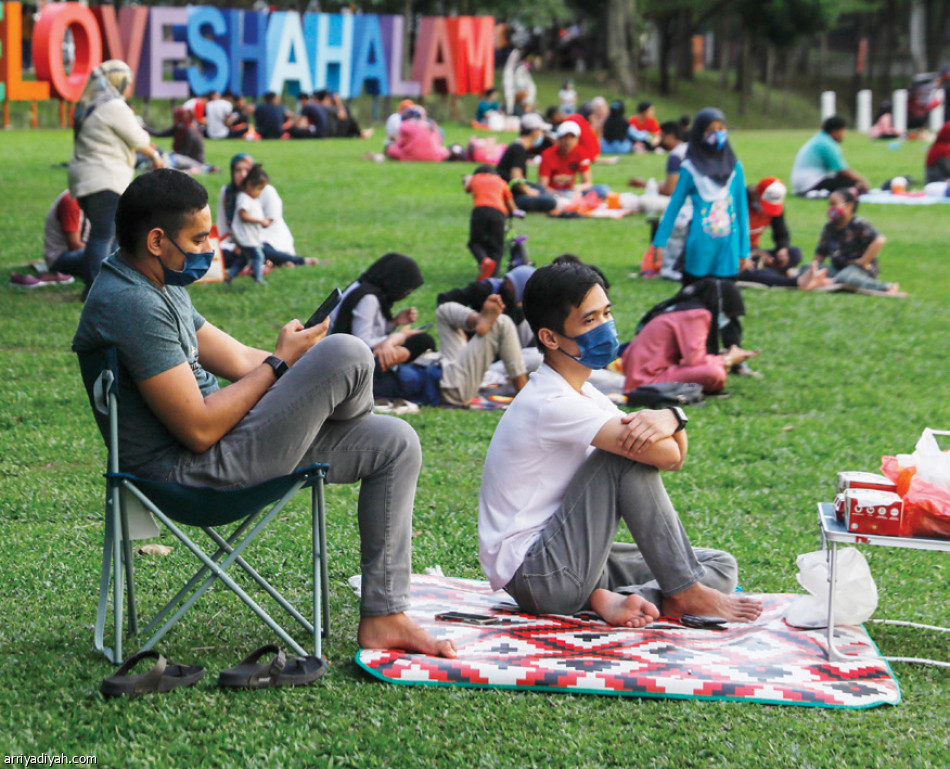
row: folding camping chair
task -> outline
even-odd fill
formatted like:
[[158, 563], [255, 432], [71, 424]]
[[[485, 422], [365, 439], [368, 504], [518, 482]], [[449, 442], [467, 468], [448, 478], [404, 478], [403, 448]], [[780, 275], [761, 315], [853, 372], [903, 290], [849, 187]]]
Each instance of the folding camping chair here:
[[[155, 536], [159, 533], [151, 512], [203, 565], [143, 629], [143, 636], [151, 635], [140, 650], [150, 650], [218, 578], [222, 581], [297, 655], [308, 654], [226, 571], [233, 563], [239, 566], [313, 637], [314, 656], [321, 657], [321, 638], [329, 634], [324, 485], [328, 464], [316, 464], [244, 489], [223, 490], [144, 479], [119, 471], [118, 411], [120, 366], [115, 348], [79, 354], [81, 372], [97, 424], [108, 447], [108, 469], [106, 479], [105, 531], [94, 644], [113, 664], [122, 662], [123, 592], [127, 593], [129, 634], [138, 633], [131, 540]], [[313, 623], [309, 621], [241, 557], [243, 552], [298, 490], [311, 488], [313, 584]], [[201, 549], [181, 527], [198, 526], [211, 538], [217, 549], [210, 555]], [[103, 644], [111, 578], [115, 644], [110, 648]], [[241, 521], [226, 539], [214, 528]]]

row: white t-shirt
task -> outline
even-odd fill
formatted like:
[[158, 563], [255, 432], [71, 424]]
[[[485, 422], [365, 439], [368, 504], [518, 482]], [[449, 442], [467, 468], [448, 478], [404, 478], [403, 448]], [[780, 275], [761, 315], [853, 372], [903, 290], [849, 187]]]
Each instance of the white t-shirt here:
[[231, 237], [238, 245], [248, 247], [260, 247], [263, 243], [262, 233], [264, 228], [259, 224], [244, 221], [239, 214], [243, 210], [256, 219], [264, 219], [260, 198], [254, 198], [244, 192], [239, 192], [236, 201], [234, 214], [231, 224]]
[[[352, 312], [351, 329], [350, 333], [361, 339], [371, 348], [384, 341], [393, 329], [383, 313], [378, 297], [373, 294], [366, 294], [357, 303]], [[330, 314], [330, 325], [331, 331], [335, 325], [345, 298], [361, 284], [357, 280], [346, 288], [341, 296], [341, 300]]]
[[273, 185], [268, 184], [262, 192], [259, 198], [265, 218], [272, 218], [272, 224], [264, 229], [262, 236], [264, 241], [277, 250], [287, 254], [296, 255], [294, 238], [283, 216], [283, 206], [281, 197]]
[[228, 137], [229, 133], [229, 129], [226, 123], [226, 118], [232, 113], [232, 104], [225, 99], [221, 98], [208, 102], [205, 106], [205, 115], [207, 135], [209, 139], [223, 139]]
[[591, 443], [603, 426], [621, 412], [611, 401], [588, 382], [579, 394], [555, 369], [543, 363], [501, 418], [490, 445], [484, 465], [479, 504], [479, 559], [493, 589], [500, 589], [510, 581], [551, 515], [556, 512], [573, 477], [593, 449]]

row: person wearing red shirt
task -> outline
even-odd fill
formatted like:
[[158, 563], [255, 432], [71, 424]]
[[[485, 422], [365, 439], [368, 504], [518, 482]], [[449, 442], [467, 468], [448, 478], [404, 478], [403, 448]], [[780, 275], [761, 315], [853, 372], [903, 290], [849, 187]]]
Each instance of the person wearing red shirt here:
[[601, 153], [600, 141], [596, 133], [590, 123], [584, 116], [579, 113], [574, 113], [564, 118], [564, 122], [572, 122], [576, 124], [580, 130], [579, 139], [579, 144], [582, 149], [587, 155], [592, 163], [595, 162]]
[[44, 229], [44, 259], [51, 272], [82, 277], [85, 264], [85, 244], [88, 239], [90, 226], [77, 201], [65, 190], [56, 199], [47, 213]]
[[660, 126], [655, 116], [655, 109], [650, 101], [641, 101], [637, 107], [637, 114], [633, 115], [629, 120], [635, 142], [635, 152], [652, 151], [656, 149]]
[[502, 261], [504, 250], [506, 217], [516, 211], [513, 196], [508, 185], [491, 166], [483, 165], [476, 168], [472, 176], [466, 179], [465, 190], [473, 195], [473, 207], [470, 223], [470, 237], [467, 245], [481, 268], [477, 279], [482, 280], [491, 276], [495, 273], [498, 264]]
[[[580, 145], [581, 127], [573, 120], [566, 120], [560, 124], [557, 130], [557, 143], [543, 152], [539, 169], [539, 182], [546, 191], [552, 193], [568, 193], [572, 191], [584, 192], [592, 187], [591, 168], [591, 160], [588, 154]], [[576, 184], [578, 173], [581, 178], [580, 184]]]

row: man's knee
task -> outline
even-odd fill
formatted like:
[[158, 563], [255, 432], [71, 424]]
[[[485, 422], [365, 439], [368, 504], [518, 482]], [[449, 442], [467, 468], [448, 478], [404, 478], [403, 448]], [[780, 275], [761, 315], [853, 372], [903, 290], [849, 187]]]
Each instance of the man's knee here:
[[[510, 336], [518, 339], [517, 329], [511, 317], [505, 314], [500, 314], [496, 319], [492, 327], [491, 333], [495, 334], [500, 338]], [[520, 347], [520, 339], [519, 344]]]
[[387, 452], [393, 460], [398, 459], [403, 463], [405, 472], [415, 471], [417, 473], [421, 469], [422, 459], [421, 445], [417, 434], [411, 425], [404, 420], [397, 417], [385, 415], [374, 415], [374, 434], [379, 437], [380, 448]]
[[356, 337], [348, 334], [333, 334], [326, 337], [308, 351], [303, 359], [319, 361], [319, 365], [330, 370], [337, 370], [349, 366], [373, 369], [374, 365], [374, 359], [371, 349], [363, 341]]

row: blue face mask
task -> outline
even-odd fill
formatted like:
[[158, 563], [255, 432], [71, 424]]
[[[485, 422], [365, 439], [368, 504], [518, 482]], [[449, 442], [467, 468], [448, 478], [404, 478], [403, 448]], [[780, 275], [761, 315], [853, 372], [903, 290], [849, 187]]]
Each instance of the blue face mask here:
[[187, 252], [178, 245], [176, 241], [166, 235], [169, 240], [185, 257], [185, 264], [181, 271], [172, 270], [162, 263], [165, 284], [175, 286], [186, 286], [193, 283], [205, 275], [210, 267], [215, 253], [213, 250], [206, 252]]
[[579, 345], [581, 355], [577, 356], [570, 355], [560, 348], [557, 349], [579, 363], [591, 369], [603, 369], [616, 358], [619, 350], [619, 341], [614, 320], [612, 319], [576, 337], [567, 337]]
[[720, 129], [705, 136], [705, 142], [709, 145], [716, 148], [718, 150], [722, 150], [726, 144], [728, 139], [728, 131], [724, 129]]
[[532, 143], [532, 147], [536, 148], [541, 146], [544, 143], [545, 137], [543, 133], [537, 137]]

